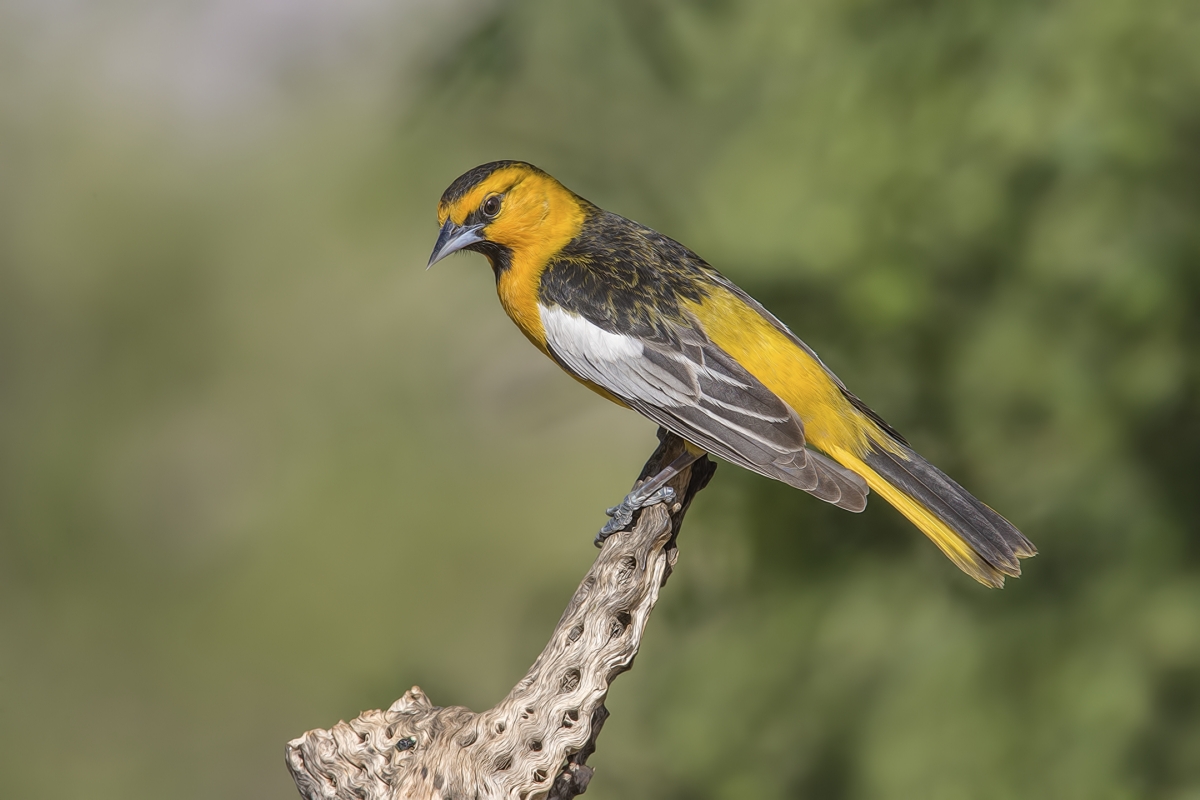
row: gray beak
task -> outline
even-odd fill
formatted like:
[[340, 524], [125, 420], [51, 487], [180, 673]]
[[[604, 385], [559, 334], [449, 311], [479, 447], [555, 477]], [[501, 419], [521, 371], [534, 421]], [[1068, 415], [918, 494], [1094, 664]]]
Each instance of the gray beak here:
[[442, 227], [427, 266], [427, 269], [446, 257], [484, 239], [480, 232], [484, 226], [480, 224], [465, 226], [456, 225], [448, 219]]

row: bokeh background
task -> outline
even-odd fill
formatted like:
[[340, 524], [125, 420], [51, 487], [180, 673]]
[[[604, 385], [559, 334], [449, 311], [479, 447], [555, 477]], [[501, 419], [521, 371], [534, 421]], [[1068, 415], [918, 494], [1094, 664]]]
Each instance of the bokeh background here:
[[589, 798], [1200, 798], [1200, 6], [1190, 0], [876, 0], [624, 2], [305, 0], [9, 0], [0, 5], [0, 790], [8, 798], [295, 798], [281, 755], [287, 739], [387, 704], [414, 683], [440, 703], [490, 708], [526, 670], [592, 558], [591, 535], [654, 447], [653, 426], [585, 392], [529, 346], [500, 311], [484, 259], [461, 255], [425, 273], [438, 195], [455, 176], [483, 161], [515, 157], [539, 164], [586, 197], [686, 242], [785, 319], [861, 395], [925, 454], [1023, 528], [1043, 551], [1003, 592], [975, 586], [882, 502], [856, 517], [725, 465], [689, 515], [680, 558], [635, 668], [615, 685]]

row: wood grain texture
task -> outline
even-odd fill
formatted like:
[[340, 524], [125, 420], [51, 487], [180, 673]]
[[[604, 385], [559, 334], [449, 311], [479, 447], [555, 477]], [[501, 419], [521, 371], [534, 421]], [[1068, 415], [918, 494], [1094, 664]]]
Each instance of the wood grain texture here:
[[[631, 667], [660, 589], [670, 574], [677, 558], [676, 537], [692, 497], [710, 480], [716, 465], [702, 458], [671, 481], [677, 500], [644, 508], [631, 529], [609, 537], [565, 610], [546, 647], [525, 676], [495, 708], [478, 714], [463, 707], [437, 707], [415, 686], [385, 711], [372, 710], [328, 730], [313, 730], [287, 744], [286, 761], [301, 795], [310, 800], [469, 800], [491, 798], [565, 800], [584, 792], [593, 774], [587, 763], [608, 713], [604, 703], [613, 679]], [[683, 451], [683, 441], [660, 429], [660, 445], [642, 470], [639, 481], [653, 475]]]

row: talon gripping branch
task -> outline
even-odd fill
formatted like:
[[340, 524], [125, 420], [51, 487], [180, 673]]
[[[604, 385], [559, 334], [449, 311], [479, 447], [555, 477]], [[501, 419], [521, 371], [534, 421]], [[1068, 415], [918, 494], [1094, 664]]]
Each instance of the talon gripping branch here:
[[1000, 587], [1005, 577], [1020, 575], [1019, 559], [1036, 554], [1036, 548], [1016, 528], [911, 449], [904, 439], [844, 386], [811, 349], [762, 306], [682, 244], [641, 225], [596, 207], [532, 165], [502, 160], [478, 167], [456, 179], [442, 196], [437, 212], [441, 231], [428, 265], [464, 248], [484, 254], [492, 265], [502, 306], [528, 339], [574, 378], [613, 402], [633, 409], [685, 439], [693, 449], [612, 508], [601, 537], [625, 526], [636, 509], [663, 496], [665, 482], [704, 451], [854, 512], [865, 508], [868, 491], [873, 489], [912, 522], [964, 571], [985, 585]]

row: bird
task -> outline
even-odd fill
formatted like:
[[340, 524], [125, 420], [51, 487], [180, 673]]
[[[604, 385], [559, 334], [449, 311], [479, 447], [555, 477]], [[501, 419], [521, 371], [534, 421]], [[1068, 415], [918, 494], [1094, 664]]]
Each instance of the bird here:
[[905, 439], [845, 386], [808, 345], [753, 298], [684, 245], [652, 229], [598, 207], [530, 163], [508, 160], [483, 164], [456, 178], [441, 196], [436, 212], [440, 229], [427, 268], [460, 250], [481, 253], [491, 265], [502, 308], [531, 343], [572, 377], [610, 401], [636, 411], [686, 441], [686, 452], [612, 508], [596, 543], [628, 525], [637, 509], [673, 496], [666, 482], [697, 458], [709, 453], [766, 477], [778, 480], [853, 513], [864, 509], [871, 490], [881, 496], [928, 537], [959, 568], [984, 585], [998, 588], [1021, 572], [1019, 559], [1036, 555], [1036, 548], [1017, 528], [915, 452]]

